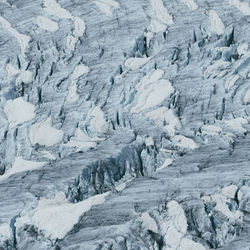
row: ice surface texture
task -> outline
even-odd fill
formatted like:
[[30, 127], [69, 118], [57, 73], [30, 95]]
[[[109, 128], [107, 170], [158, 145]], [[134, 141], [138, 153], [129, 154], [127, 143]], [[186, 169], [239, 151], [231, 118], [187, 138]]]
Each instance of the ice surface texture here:
[[190, 250], [219, 249], [247, 250], [250, 245], [250, 137], [249, 133], [250, 93], [250, 61], [249, 40], [250, 4], [248, 0], [62, 0], [0, 0], [0, 249], [46, 250], [55, 249], [107, 250], [161, 249], [168, 250]]

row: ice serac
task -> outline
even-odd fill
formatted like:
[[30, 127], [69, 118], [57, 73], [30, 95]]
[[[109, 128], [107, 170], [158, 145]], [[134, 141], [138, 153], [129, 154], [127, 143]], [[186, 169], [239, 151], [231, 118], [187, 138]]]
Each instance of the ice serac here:
[[250, 103], [249, 0], [125, 0], [68, 0], [0, 0], [0, 249], [7, 250], [135, 250], [207, 250], [211, 249], [228, 250], [247, 250], [250, 245], [250, 170], [249, 166], [250, 134]]
[[8, 100], [5, 105], [4, 107], [4, 111], [7, 117], [11, 128], [15, 127], [15, 126], [31, 120], [35, 118], [36, 115], [35, 112], [36, 107], [32, 104], [28, 102], [24, 101], [22, 97], [19, 97], [13, 100]]
[[34, 124], [30, 127], [30, 131], [29, 135], [31, 143], [34, 145], [37, 143], [41, 145], [49, 147], [50, 146], [52, 146], [58, 143], [62, 140], [63, 136], [63, 131], [57, 129], [52, 126], [52, 121], [51, 117], [50, 117], [45, 120]]

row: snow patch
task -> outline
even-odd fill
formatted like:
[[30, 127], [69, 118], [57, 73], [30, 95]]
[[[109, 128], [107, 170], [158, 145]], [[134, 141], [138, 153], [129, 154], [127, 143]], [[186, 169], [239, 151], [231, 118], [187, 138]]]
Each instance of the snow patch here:
[[40, 28], [48, 31], [53, 32], [57, 31], [59, 28], [58, 24], [55, 22], [51, 20], [50, 19], [43, 16], [38, 16], [37, 19], [37, 23]]
[[181, 205], [177, 202], [173, 200], [173, 201], [168, 202], [167, 206], [168, 212], [168, 217], [172, 222], [177, 230], [182, 233], [185, 234], [186, 234], [187, 230], [187, 222], [185, 214], [183, 209]]
[[78, 151], [85, 151], [91, 148], [92, 148], [96, 147], [98, 141], [102, 141], [104, 140], [103, 138], [95, 137], [94, 138], [90, 137], [79, 128], [77, 128], [75, 132], [75, 134], [66, 145], [65, 143], [64, 146], [77, 148]]
[[53, 15], [61, 19], [73, 19], [73, 17], [70, 12], [65, 9], [64, 9], [54, 0], [44, 0], [44, 2], [45, 10], [51, 15]]
[[144, 65], [149, 62], [151, 58], [149, 57], [146, 57], [142, 58], [128, 58], [125, 62], [125, 66], [130, 69], [132, 70], [136, 70], [140, 68]]
[[17, 78], [16, 81], [16, 85], [18, 85], [22, 83], [22, 82], [26, 84], [28, 84], [32, 82], [33, 78], [33, 73], [31, 71], [27, 70], [22, 72], [21, 72]]
[[93, 207], [104, 203], [106, 197], [111, 193], [109, 192], [93, 196], [83, 201], [76, 203], [71, 203], [67, 201], [64, 192], [60, 192], [56, 194], [54, 199], [49, 199], [43, 198], [39, 201], [38, 206], [33, 212], [33, 215], [29, 216], [25, 216], [21, 217], [16, 220], [16, 226], [21, 227], [25, 224], [31, 225], [35, 225], [38, 229], [43, 231], [44, 235], [52, 240], [63, 239], [68, 232], [72, 229], [74, 225], [78, 223], [79, 219], [83, 214], [87, 212]]
[[[146, 109], [156, 106], [162, 102], [172, 94], [173, 94], [174, 90], [171, 83], [167, 80], [163, 79], [152, 82], [153, 78], [151, 80], [150, 78], [155, 75], [150, 74], [150, 76], [142, 81], [137, 88], [137, 103], [131, 110], [132, 113], [137, 113], [141, 112]], [[159, 75], [157, 75], [158, 79]]]
[[8, 177], [17, 173], [28, 171], [33, 171], [31, 170], [39, 169], [47, 164], [47, 162], [41, 162], [29, 161], [25, 160], [21, 157], [15, 157], [15, 160], [13, 166], [12, 164], [12, 168], [8, 169], [5, 174], [0, 177], [0, 180], [4, 180], [8, 178]]
[[211, 196], [212, 199], [216, 204], [215, 208], [216, 210], [221, 212], [229, 218], [229, 219], [234, 220], [242, 220], [243, 216], [243, 213], [238, 210], [234, 212], [231, 211], [228, 206], [229, 199], [225, 196], [220, 194], [216, 194]]
[[77, 40], [79, 38], [83, 35], [86, 29], [86, 25], [84, 21], [81, 18], [73, 16], [70, 12], [65, 9], [62, 8], [56, 1], [57, 0], [44, 0], [45, 9], [49, 14], [57, 17], [61, 19], [71, 19], [74, 23], [74, 28], [73, 35], [68, 35], [66, 39], [66, 45], [69, 50], [74, 51]]
[[165, 32], [167, 28], [167, 26], [161, 23], [157, 20], [153, 19], [151, 19], [150, 27], [152, 31], [152, 32], [156, 33], [161, 32]]
[[2, 243], [12, 238], [12, 232], [10, 226], [6, 223], [2, 224], [0, 224], [0, 243]]
[[77, 40], [74, 36], [70, 35], [68, 35], [66, 39], [66, 46], [69, 50], [74, 51], [75, 49], [76, 44]]
[[21, 49], [21, 54], [24, 58], [25, 57], [25, 53], [27, 50], [29, 46], [29, 43], [31, 39], [29, 36], [19, 33], [16, 29], [12, 28], [10, 23], [2, 17], [0, 15], [0, 22], [4, 28], [10, 32], [18, 41], [20, 45]]
[[247, 54], [248, 50], [248, 44], [246, 43], [242, 43], [244, 44], [240, 44], [237, 48], [237, 51], [240, 56], [243, 55]]
[[246, 93], [243, 100], [244, 104], [249, 104], [250, 102], [250, 88], [249, 88]]
[[187, 225], [188, 227], [187, 221], [184, 210], [183, 209], [181, 205], [177, 202], [173, 200], [167, 203], [167, 216], [161, 224], [161, 232], [164, 236], [164, 241], [166, 245], [165, 249], [174, 250], [174, 249], [187, 250], [197, 250], [205, 250], [205, 249], [201, 244], [197, 243], [190, 239], [186, 237], [187, 231]]
[[7, 74], [9, 78], [16, 75], [20, 73], [20, 70], [15, 68], [12, 64], [8, 63], [6, 66], [6, 68]]
[[34, 105], [30, 103], [23, 100], [22, 97], [20, 97], [13, 100], [8, 100], [5, 105], [4, 107], [4, 111], [7, 117], [10, 124], [10, 128], [16, 127], [15, 126], [31, 120], [35, 118], [36, 114], [35, 113], [35, 109], [36, 109]]
[[238, 0], [229, 0], [229, 2], [232, 6], [233, 5], [240, 10], [243, 14], [244, 15], [248, 16], [249, 14], [250, 16], [250, 8], [248, 3], [246, 2], [245, 2]]
[[37, 143], [41, 145], [48, 146], [52, 146], [58, 143], [62, 140], [64, 134], [63, 131], [57, 129], [52, 127], [52, 121], [51, 117], [50, 117], [46, 119], [46, 120], [39, 123], [37, 123], [31, 126], [29, 135], [32, 145], [34, 145]]
[[154, 146], [154, 141], [152, 137], [146, 137], [145, 140], [145, 144], [147, 147], [152, 146]]
[[221, 193], [225, 196], [229, 198], [234, 199], [237, 191], [238, 189], [239, 188], [235, 185], [231, 185], [223, 188]]
[[180, 244], [179, 250], [206, 250], [206, 248], [202, 245], [199, 243], [195, 242], [192, 240], [187, 238], [183, 238]]
[[172, 15], [169, 14], [167, 10], [163, 4], [162, 0], [151, 0], [151, 3], [158, 19], [163, 23], [169, 25], [173, 24], [173, 19]]
[[193, 11], [197, 9], [198, 7], [198, 6], [194, 0], [182, 0], [188, 7], [189, 9]]
[[89, 111], [88, 116], [90, 117], [90, 121], [89, 126], [91, 131], [94, 132], [98, 133], [103, 134], [107, 133], [109, 129], [109, 123], [105, 120], [104, 113], [101, 109], [101, 108], [96, 106], [95, 108]]
[[145, 89], [149, 84], [154, 82], [160, 79], [161, 79], [164, 74], [164, 71], [160, 69], [158, 69], [153, 71], [152, 71], [141, 79], [141, 80], [136, 86], [136, 90], [139, 92], [144, 90], [142, 89]]
[[201, 129], [202, 133], [208, 135], [215, 136], [222, 132], [222, 128], [214, 125], [203, 125]]
[[230, 127], [232, 129], [237, 131], [241, 133], [245, 133], [246, 131], [246, 129], [242, 127], [244, 126], [242, 125], [248, 124], [248, 122], [245, 118], [240, 117], [230, 120], [226, 120], [224, 121], [226, 125]]
[[98, 0], [93, 2], [100, 8], [101, 12], [102, 11], [108, 16], [112, 16], [112, 10], [113, 8], [116, 9], [120, 8], [119, 4], [115, 1], [113, 0]]
[[176, 145], [177, 146], [179, 147], [188, 149], [193, 150], [199, 147], [198, 146], [191, 138], [188, 138], [182, 135], [177, 135], [173, 137], [172, 140]]
[[84, 64], [79, 64], [81, 65], [77, 65], [74, 70], [71, 77], [72, 80], [76, 80], [80, 77], [88, 73], [89, 71], [89, 67]]
[[225, 30], [225, 27], [222, 21], [218, 15], [216, 11], [212, 10], [207, 10], [206, 13], [209, 17], [212, 31], [218, 34], [219, 35], [220, 35], [224, 34]]
[[155, 221], [149, 214], [150, 213], [145, 212], [143, 214], [142, 212], [141, 218], [144, 226], [147, 230], [151, 230], [153, 232], [158, 233], [158, 227]]
[[68, 94], [66, 101], [68, 103], [73, 103], [79, 100], [80, 97], [78, 93], [77, 92], [77, 84], [75, 81], [71, 83], [69, 87]]
[[79, 64], [81, 65], [77, 65], [73, 72], [71, 76], [71, 81], [72, 81], [69, 87], [69, 90], [67, 98], [67, 103], [71, 103], [75, 102], [79, 100], [79, 94], [77, 92], [77, 84], [78, 78], [88, 73], [89, 71], [89, 67], [83, 64]]
[[167, 158], [167, 160], [166, 158], [163, 164], [160, 168], [157, 169], [157, 171], [159, 171], [167, 167], [173, 163], [173, 160], [171, 158]]
[[86, 28], [86, 24], [85, 24], [84, 20], [80, 19], [82, 18], [77, 17], [73, 17], [74, 25], [75, 28], [73, 32], [73, 35], [77, 37], [82, 37], [85, 32]]
[[177, 130], [181, 129], [181, 124], [179, 120], [176, 116], [173, 110], [169, 109], [168, 108], [163, 106], [157, 109], [146, 113], [145, 115], [149, 118], [154, 121], [157, 126], [159, 126], [164, 127], [171, 136], [172, 136], [175, 134], [176, 128]]

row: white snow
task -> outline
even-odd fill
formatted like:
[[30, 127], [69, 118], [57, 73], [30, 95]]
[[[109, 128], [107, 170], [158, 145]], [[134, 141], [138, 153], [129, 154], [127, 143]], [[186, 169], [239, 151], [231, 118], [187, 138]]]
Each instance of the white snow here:
[[144, 226], [147, 230], [151, 230], [153, 232], [158, 233], [158, 227], [155, 221], [149, 214], [150, 213], [145, 212], [143, 214], [142, 212], [141, 218]]
[[164, 218], [164, 222], [163, 220], [161, 224], [163, 227], [161, 227], [161, 232], [164, 236], [164, 241], [166, 245], [167, 246], [163, 249], [173, 250], [177, 249], [182, 250], [203, 250], [207, 249], [205, 248], [200, 244], [195, 242], [187, 237], [187, 225], [188, 227], [187, 221], [184, 210], [180, 204], [173, 200], [167, 203], [167, 218]]
[[192, 150], [198, 148], [198, 145], [190, 138], [188, 138], [182, 135], [177, 135], [173, 137], [172, 140], [176, 145], [177, 146], [183, 148], [189, 149]]
[[42, 16], [38, 16], [37, 19], [37, 23], [40, 28], [48, 31], [53, 32], [57, 31], [59, 28], [58, 24], [56, 23], [58, 22], [53, 21], [46, 17]]
[[169, 202], [168, 203], [167, 205], [168, 217], [172, 222], [177, 230], [182, 233], [185, 234], [186, 234], [187, 230], [187, 222], [185, 214], [183, 209], [181, 205], [177, 202], [173, 200]]
[[240, 117], [230, 120], [224, 120], [225, 124], [230, 127], [230, 128], [239, 132], [242, 133], [246, 132], [246, 129], [242, 127], [244, 126], [242, 125], [248, 124], [248, 122], [245, 118]]
[[33, 78], [33, 73], [31, 71], [27, 70], [26, 71], [22, 71], [18, 76], [16, 80], [16, 85], [18, 85], [23, 82], [23, 83], [28, 84], [32, 82]]
[[243, 55], [247, 54], [248, 50], [248, 44], [247, 43], [243, 43], [241, 44], [237, 47], [237, 51], [240, 56]]
[[81, 65], [77, 65], [74, 70], [71, 77], [72, 80], [76, 80], [80, 77], [88, 73], [89, 71], [89, 67], [84, 64], [79, 64]]
[[46, 120], [35, 124], [31, 126], [29, 135], [32, 145], [36, 144], [37, 143], [41, 145], [48, 146], [52, 146], [58, 143], [62, 140], [64, 134], [63, 131], [57, 129], [53, 127], [52, 126], [52, 121], [51, 117], [48, 117]]
[[151, 3], [154, 10], [158, 19], [163, 23], [169, 25], [173, 24], [173, 19], [172, 15], [169, 14], [167, 10], [163, 4], [162, 0], [151, 0]]
[[[143, 111], [143, 110], [148, 108], [153, 107], [159, 104], [166, 98], [170, 96], [174, 91], [174, 89], [169, 81], [164, 79], [159, 80], [163, 76], [164, 72], [164, 71], [159, 69], [157, 70], [151, 71], [151, 72], [141, 79], [141, 81], [137, 84], [135, 89], [137, 90], [137, 103], [131, 110], [132, 113], [137, 113]], [[153, 116], [154, 119], [153, 115], [149, 113], [149, 116]]]
[[180, 244], [179, 249], [180, 250], [206, 250], [206, 248], [204, 246], [199, 243], [195, 242], [192, 240], [187, 238], [183, 238]]
[[79, 94], [77, 92], [77, 82], [78, 78], [88, 73], [89, 71], [89, 67], [84, 64], [81, 64], [76, 66], [71, 76], [71, 81], [72, 81], [69, 87], [69, 93], [68, 91], [67, 101], [68, 103], [72, 103], [78, 101], [79, 99]]
[[235, 185], [231, 185], [223, 188], [221, 193], [225, 196], [229, 198], [234, 199], [236, 193], [238, 189], [239, 188]]
[[173, 110], [167, 108], [167, 107], [164, 106], [157, 109], [146, 113], [145, 115], [149, 118], [154, 121], [157, 126], [161, 126], [168, 131], [168, 133], [172, 136], [175, 134], [176, 128], [177, 130], [181, 129], [181, 124], [178, 118], [175, 114]]
[[49, 14], [57, 17], [61, 19], [70, 19], [74, 22], [74, 26], [73, 35], [68, 35], [66, 39], [66, 46], [69, 50], [74, 51], [76, 45], [77, 39], [83, 35], [86, 29], [86, 25], [84, 21], [81, 18], [73, 16], [70, 12], [60, 6], [56, 1], [57, 0], [44, 0], [45, 9]]
[[244, 104], [246, 104], [250, 103], [250, 88], [249, 88], [246, 93], [243, 100]]
[[221, 131], [222, 133], [222, 128], [218, 126], [212, 125], [203, 125], [201, 129], [202, 133], [208, 135], [215, 136], [219, 134]]
[[212, 199], [216, 204], [215, 208], [216, 210], [221, 212], [229, 218], [229, 219], [234, 220], [241, 220], [243, 216], [243, 213], [238, 210], [234, 212], [233, 212], [229, 209], [228, 205], [227, 205], [229, 201], [227, 197], [223, 195], [219, 194], [216, 194], [211, 196]]
[[70, 85], [68, 91], [68, 93], [66, 101], [68, 103], [73, 103], [79, 100], [80, 97], [78, 93], [77, 92], [77, 84], [74, 80]]
[[74, 51], [75, 49], [76, 44], [77, 40], [74, 36], [70, 35], [68, 35], [66, 39], [66, 46], [69, 50]]
[[167, 160], [166, 158], [163, 164], [160, 168], [157, 169], [157, 171], [159, 171], [167, 167], [173, 163], [173, 160], [171, 158], [167, 158]]
[[24, 58], [25, 57], [25, 53], [29, 46], [29, 43], [31, 39], [29, 36], [19, 33], [16, 29], [12, 28], [10, 23], [2, 17], [0, 15], [0, 22], [4, 28], [8, 30], [18, 41], [20, 45], [21, 49], [21, 54]]
[[6, 223], [2, 224], [0, 224], [0, 243], [2, 243], [10, 239], [12, 239], [12, 232], [10, 226]]
[[70, 147], [74, 147], [75, 148], [79, 151], [85, 151], [91, 148], [92, 148], [96, 147], [97, 143], [96, 142], [104, 140], [104, 139], [97, 137], [93, 137], [95, 138], [90, 137], [79, 128], [77, 128], [75, 132], [75, 134], [66, 145], [65, 143], [64, 146]]
[[6, 68], [7, 74], [9, 78], [16, 75], [20, 73], [20, 70], [15, 68], [12, 64], [8, 63], [6, 66]]
[[15, 126], [31, 120], [35, 118], [36, 115], [35, 110], [36, 109], [34, 105], [28, 102], [24, 101], [22, 97], [20, 97], [15, 99], [7, 101], [4, 107], [4, 111], [7, 117], [10, 124], [10, 128], [16, 127]]
[[145, 140], [145, 145], [148, 146], [154, 146], [154, 141], [152, 137], [146, 137]]
[[102, 134], [107, 133], [109, 129], [109, 123], [105, 120], [104, 113], [101, 109], [101, 108], [97, 106], [93, 108], [95, 109], [90, 110], [88, 114], [88, 116], [90, 116], [91, 117], [89, 126], [91, 131]]
[[174, 91], [174, 89], [169, 81], [164, 79], [162, 79], [152, 83], [144, 82], [143, 86], [140, 87], [138, 92], [137, 93], [137, 103], [131, 110], [132, 113], [137, 113], [141, 112], [146, 109], [153, 107], [161, 103], [162, 102], [171, 95]]
[[220, 35], [224, 34], [225, 30], [225, 27], [222, 21], [218, 15], [216, 11], [212, 10], [207, 10], [206, 13], [209, 17], [212, 31], [218, 34], [219, 35]]
[[49, 152], [45, 150], [44, 150], [40, 152], [42, 157], [44, 157], [50, 160], [56, 160], [56, 157], [52, 154]]
[[0, 177], [0, 180], [4, 180], [8, 178], [8, 177], [17, 173], [23, 172], [26, 171], [30, 171], [41, 168], [47, 164], [47, 162], [38, 162], [25, 160], [21, 157], [17, 156], [19, 157], [15, 157], [15, 160], [11, 168], [7, 170], [5, 174]]
[[182, 0], [188, 7], [189, 9], [193, 11], [197, 9], [198, 7], [198, 6], [194, 0]]
[[64, 19], [73, 19], [73, 17], [70, 12], [65, 9], [64, 9], [54, 0], [44, 0], [44, 2], [45, 10], [51, 15], [53, 15], [59, 18]]
[[151, 19], [150, 27], [152, 31], [152, 32], [156, 33], [161, 32], [165, 32], [167, 28], [167, 27], [166, 25], [161, 23], [157, 20], [155, 19]]
[[73, 36], [74, 35], [77, 37], [82, 37], [84, 33], [86, 28], [86, 24], [85, 24], [84, 20], [80, 19], [82, 18], [77, 17], [73, 17], [74, 24], [75, 28], [73, 32]]
[[225, 86], [225, 90], [228, 91], [233, 87], [239, 78], [239, 75], [237, 74], [235, 75], [233, 75], [229, 77], [226, 81]]
[[150, 57], [146, 57], [140, 58], [132, 57], [134, 58], [128, 58], [125, 62], [125, 66], [130, 69], [132, 70], [136, 70], [140, 68], [144, 65], [149, 62], [151, 58]]
[[[171, 250], [174, 249], [178, 249], [179, 242], [180, 242], [183, 236], [183, 234], [178, 231], [177, 230], [171, 223], [170, 225], [165, 236], [164, 237], [164, 241], [165, 241], [167, 246], [169, 246]], [[169, 249], [168, 247], [167, 249]]]
[[233, 5], [240, 10], [243, 14], [244, 15], [248, 16], [249, 14], [250, 16], [250, 8], [248, 3], [246, 2], [244, 2], [240, 0], [228, 0], [231, 5]]
[[16, 222], [16, 226], [19, 227], [25, 224], [34, 225], [43, 231], [44, 235], [52, 240], [61, 239], [68, 233], [79, 220], [79, 218], [93, 207], [104, 203], [106, 197], [111, 193], [109, 192], [93, 196], [83, 201], [76, 203], [71, 203], [66, 200], [64, 193], [60, 192], [56, 194], [55, 199], [50, 199], [42, 198], [39, 202], [38, 207], [33, 211], [33, 215], [29, 216], [25, 216], [18, 218]]
[[145, 89], [149, 84], [154, 82], [158, 80], [164, 75], [164, 71], [160, 69], [157, 69], [152, 71], [142, 78], [140, 82], [136, 85], [136, 90], [139, 92], [144, 90], [142, 89]]
[[111, 0], [98, 0], [93, 2], [100, 8], [101, 12], [102, 11], [108, 16], [112, 16], [112, 10], [113, 8], [116, 9], [120, 8], [119, 3], [115, 2], [117, 1]]

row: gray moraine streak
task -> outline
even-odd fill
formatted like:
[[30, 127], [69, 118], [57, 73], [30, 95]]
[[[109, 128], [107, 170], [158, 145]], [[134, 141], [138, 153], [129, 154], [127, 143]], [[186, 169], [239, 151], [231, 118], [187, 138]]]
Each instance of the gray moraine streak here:
[[250, 88], [250, 0], [4, 0], [0, 0], [0, 250], [206, 250], [210, 249], [233, 250], [250, 250]]

